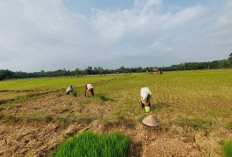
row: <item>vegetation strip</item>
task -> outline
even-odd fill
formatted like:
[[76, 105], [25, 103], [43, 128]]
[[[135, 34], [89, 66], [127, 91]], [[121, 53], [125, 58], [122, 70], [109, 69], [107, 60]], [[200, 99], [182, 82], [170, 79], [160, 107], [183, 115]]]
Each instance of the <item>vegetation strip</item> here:
[[19, 96], [15, 98], [10, 99], [6, 99], [0, 100], [0, 106], [2, 104], [14, 102], [16, 101], [17, 102], [21, 102], [29, 99], [35, 97], [42, 96], [47, 94], [57, 92], [61, 90], [54, 90], [52, 91], [48, 91], [41, 93], [31, 93], [27, 95]]
[[[30, 73], [24, 72], [14, 72], [7, 69], [7, 70], [0, 69], [0, 81], [3, 80], [17, 78], [29, 78], [44, 77], [48, 77], [71, 76], [75, 76], [93, 75], [100, 74], [100, 75], [120, 73], [131, 73], [152, 72], [152, 71], [154, 67], [148, 67], [144, 68], [140, 67], [133, 68], [125, 68], [123, 65], [119, 68], [114, 70], [104, 69], [101, 67], [94, 67], [96, 68], [89, 67], [83, 70], [81, 70], [77, 68], [73, 71], [63, 69], [62, 71], [61, 69], [54, 71], [50, 71], [46, 72], [42, 70], [41, 72], [34, 72]], [[231, 68], [232, 66], [232, 54], [231, 52], [228, 58], [229, 59], [217, 60], [209, 62], [189, 62], [181, 63], [177, 65], [174, 65], [166, 67], [158, 67], [162, 74], [162, 71], [176, 71], [191, 70], [195, 70], [216, 69], [222, 69]]]
[[129, 149], [130, 145], [130, 140], [128, 136], [125, 136], [118, 132], [115, 132], [108, 135], [106, 134], [101, 135], [92, 133], [93, 132], [88, 131], [81, 134], [77, 137], [75, 136], [71, 138], [59, 145], [57, 151], [54, 155], [54, 157], [76, 156], [84, 156], [89, 157], [87, 156], [96, 157], [104, 157], [115, 156], [126, 157], [128, 154]]

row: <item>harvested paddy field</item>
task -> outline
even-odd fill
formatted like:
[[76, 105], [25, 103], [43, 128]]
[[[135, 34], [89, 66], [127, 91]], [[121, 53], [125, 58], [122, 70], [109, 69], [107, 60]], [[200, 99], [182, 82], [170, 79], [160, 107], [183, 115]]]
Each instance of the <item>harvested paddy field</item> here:
[[[95, 76], [79, 78], [56, 78], [28, 79], [4, 81], [0, 82], [0, 156], [47, 156], [56, 151], [57, 146], [71, 136], [90, 130], [96, 133], [109, 133], [114, 131], [118, 131], [129, 136], [131, 141], [129, 156], [222, 156], [222, 145], [224, 140], [232, 139], [232, 70], [215, 70], [213, 71], [199, 71], [171, 72], [160, 75], [142, 74], [136, 74], [121, 76]], [[148, 115], [141, 111], [140, 96], [140, 89], [143, 87], [149, 87], [152, 93], [151, 101], [152, 107], [151, 113], [160, 121], [158, 127], [148, 127], [142, 124], [141, 120]], [[84, 97], [84, 83], [91, 83], [94, 87], [95, 97], [90, 96]], [[65, 94], [65, 90], [71, 83], [74, 87], [74, 90], [78, 96], [68, 95]]]

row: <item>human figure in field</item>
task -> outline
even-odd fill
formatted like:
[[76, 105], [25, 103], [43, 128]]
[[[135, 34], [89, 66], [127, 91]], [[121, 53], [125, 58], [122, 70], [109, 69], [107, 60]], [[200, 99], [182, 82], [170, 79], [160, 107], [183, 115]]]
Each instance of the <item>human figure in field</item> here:
[[85, 85], [85, 89], [84, 96], [86, 96], [88, 92], [89, 91], [90, 91], [92, 96], [94, 96], [94, 90], [92, 85], [91, 84], [87, 84]]
[[73, 90], [72, 85], [70, 85], [66, 90], [66, 94], [70, 94]]
[[142, 90], [140, 92], [141, 100], [141, 106], [143, 110], [145, 106], [147, 106], [151, 107], [150, 100], [152, 94], [148, 87], [144, 87], [140, 89]]

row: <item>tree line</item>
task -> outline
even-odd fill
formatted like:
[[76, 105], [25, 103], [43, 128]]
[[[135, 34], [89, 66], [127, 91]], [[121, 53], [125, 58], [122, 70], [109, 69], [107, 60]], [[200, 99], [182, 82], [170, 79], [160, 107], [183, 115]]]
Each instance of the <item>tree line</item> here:
[[232, 54], [231, 52], [228, 58], [228, 59], [212, 61], [210, 62], [192, 62], [182, 63], [177, 65], [173, 65], [168, 67], [161, 67], [160, 70], [165, 71], [173, 71], [190, 70], [196, 70], [213, 69], [219, 69], [228, 68], [232, 68]]
[[[123, 66], [117, 69], [111, 70], [113, 69], [104, 69], [101, 67], [95, 67], [93, 68], [90, 66], [82, 70], [80, 68], [76, 68], [76, 69], [72, 71], [64, 69], [62, 71], [61, 69], [54, 71], [48, 71], [46, 72], [43, 70], [39, 72], [30, 72], [32, 73], [18, 71], [20, 72], [14, 72], [7, 69], [8, 70], [0, 70], [0, 80], [10, 79], [23, 78], [29, 78], [44, 77], [48, 77], [69, 76], [78, 76], [76, 77], [87, 75], [99, 75], [112, 74], [123, 73], [128, 74], [135, 73], [148, 72], [152, 72], [152, 71], [154, 67], [148, 67], [144, 68], [140, 67], [130, 68], [126, 68]], [[162, 71], [171, 71], [192, 70], [196, 70], [213, 69], [232, 68], [232, 54], [231, 52], [228, 59], [212, 61], [210, 62], [191, 62], [183, 63], [166, 67], [161, 67], [157, 68], [161, 71], [162, 74]]]

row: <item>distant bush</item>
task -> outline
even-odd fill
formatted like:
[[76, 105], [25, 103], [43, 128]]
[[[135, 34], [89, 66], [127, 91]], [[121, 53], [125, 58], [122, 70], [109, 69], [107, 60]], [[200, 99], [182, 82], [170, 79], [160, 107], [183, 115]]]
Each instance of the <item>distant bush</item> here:
[[128, 136], [125, 136], [118, 132], [112, 133], [108, 135], [106, 134], [101, 135], [92, 133], [93, 132], [88, 131], [81, 134], [77, 137], [73, 137], [69, 139], [63, 143], [59, 146], [58, 147], [57, 151], [54, 155], [54, 157], [65, 157], [69, 156], [86, 157], [113, 157], [111, 156], [120, 157], [126, 157], [128, 153], [130, 144], [130, 140]]
[[96, 96], [102, 100], [102, 101], [106, 101], [107, 100], [104, 94], [99, 94]]
[[224, 156], [227, 157], [232, 157], [232, 139], [228, 141], [225, 141], [222, 146], [224, 152]]

